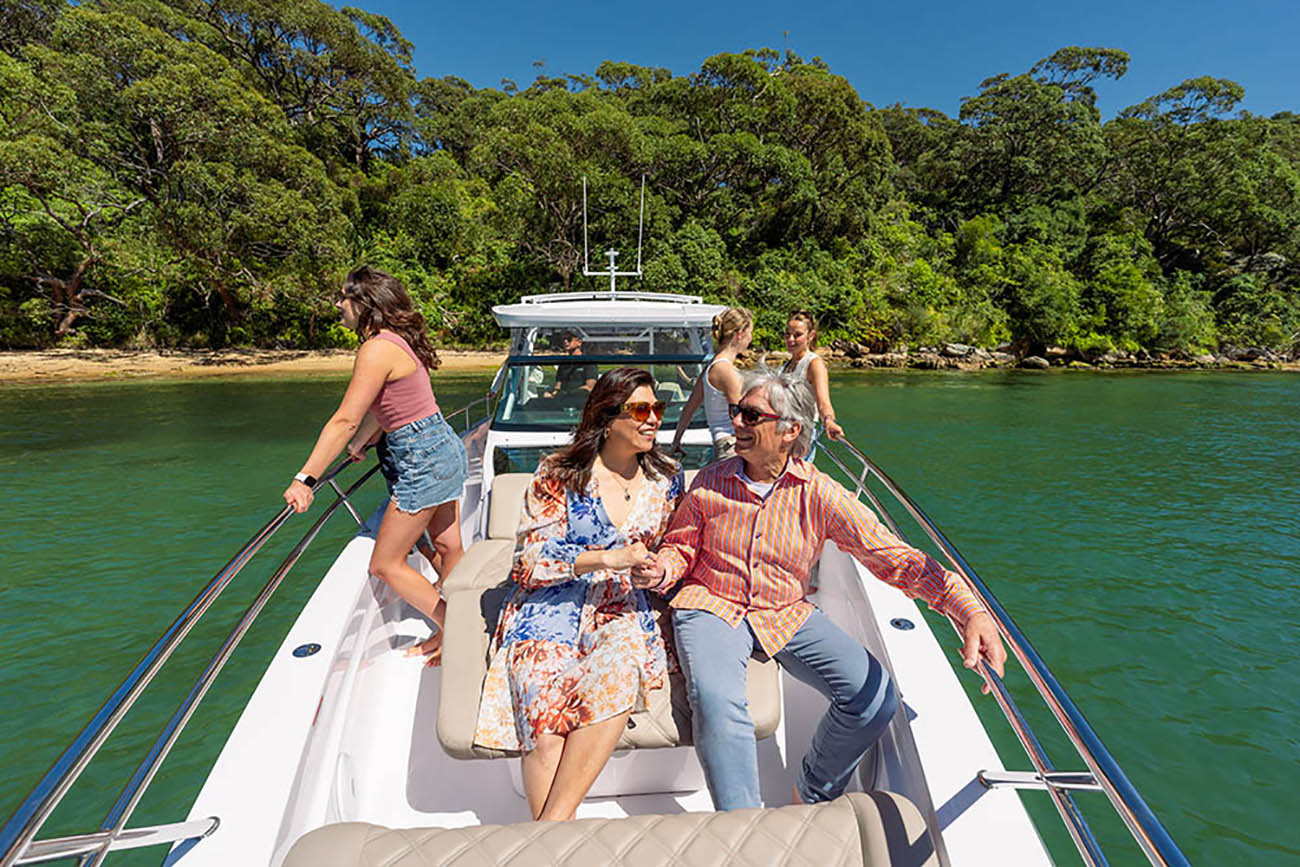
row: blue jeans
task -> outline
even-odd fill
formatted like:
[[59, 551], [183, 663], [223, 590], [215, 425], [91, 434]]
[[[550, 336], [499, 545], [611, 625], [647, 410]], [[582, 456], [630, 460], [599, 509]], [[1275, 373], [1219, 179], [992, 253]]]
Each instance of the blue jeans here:
[[[830, 800], [843, 793], [857, 764], [888, 726], [898, 706], [892, 682], [882, 664], [819, 610], [815, 610], [775, 658], [788, 673], [815, 688], [831, 702], [817, 728], [794, 781], [800, 796], [807, 804]], [[746, 621], [733, 628], [717, 615], [701, 610], [674, 609], [673, 618], [675, 642], [686, 679], [693, 716], [694, 742], [716, 810], [727, 810], [761, 806], [756, 744], [745, 693], [747, 661], [759, 642]]]

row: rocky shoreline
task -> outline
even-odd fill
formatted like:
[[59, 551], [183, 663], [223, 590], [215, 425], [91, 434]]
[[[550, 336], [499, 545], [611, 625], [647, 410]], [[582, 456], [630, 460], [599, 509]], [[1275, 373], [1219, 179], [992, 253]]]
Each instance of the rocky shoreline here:
[[[1300, 371], [1300, 354], [1283, 355], [1268, 349], [1255, 347], [1226, 347], [1217, 354], [1193, 355], [1179, 352], [1135, 353], [1120, 351], [1090, 354], [1067, 348], [1050, 346], [1038, 353], [1018, 352], [1009, 344], [990, 349], [953, 343], [910, 350], [903, 348], [888, 352], [873, 352], [868, 347], [845, 340], [836, 340], [829, 346], [818, 350], [829, 362], [857, 368], [977, 371], [991, 369], [1012, 369], [1047, 370], [1052, 368], [1083, 370], [1147, 369], [1184, 370], [1283, 370]], [[772, 362], [785, 359], [785, 353], [772, 352], [765, 356]]]

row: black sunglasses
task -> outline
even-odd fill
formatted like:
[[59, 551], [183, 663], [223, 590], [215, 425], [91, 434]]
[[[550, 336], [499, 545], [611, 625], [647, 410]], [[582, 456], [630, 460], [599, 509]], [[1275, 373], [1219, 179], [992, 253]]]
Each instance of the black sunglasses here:
[[734, 420], [738, 414], [746, 426], [755, 426], [764, 421], [784, 420], [784, 417], [776, 414], [761, 411], [752, 407], [736, 404], [729, 404], [729, 416]]

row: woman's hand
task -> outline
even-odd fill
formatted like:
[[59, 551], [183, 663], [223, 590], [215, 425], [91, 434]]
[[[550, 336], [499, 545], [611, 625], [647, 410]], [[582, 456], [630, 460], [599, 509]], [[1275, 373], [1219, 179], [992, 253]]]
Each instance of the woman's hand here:
[[364, 460], [369, 443], [358, 443], [355, 438], [347, 444], [347, 451], [349, 456], [353, 462], [360, 462]]
[[842, 439], [844, 435], [843, 429], [832, 416], [825, 419], [825, 427], [828, 437], [833, 440], [838, 441]]
[[310, 487], [295, 479], [283, 493], [283, 497], [286, 503], [293, 508], [296, 513], [305, 512], [311, 505], [314, 499], [314, 495]]
[[649, 563], [653, 563], [654, 559], [642, 542], [638, 541], [625, 547], [608, 550], [606, 554], [606, 568], [617, 570], [624, 570]]

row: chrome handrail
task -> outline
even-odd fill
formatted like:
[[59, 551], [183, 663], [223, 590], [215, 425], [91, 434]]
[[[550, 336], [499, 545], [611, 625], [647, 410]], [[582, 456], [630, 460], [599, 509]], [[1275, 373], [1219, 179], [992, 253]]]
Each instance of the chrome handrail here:
[[[239, 572], [295, 512], [287, 505], [249, 540], [178, 615], [45, 774], [0, 830], [0, 867], [31, 861], [23, 856], [33, 844], [35, 836], [105, 741], [181, 642]], [[331, 483], [338, 474], [353, 461], [345, 457], [316, 481], [313, 492]], [[340, 501], [336, 500], [326, 511], [331, 514]], [[309, 532], [313, 537], [318, 527]], [[152, 778], [152, 768], [146, 776]], [[52, 844], [58, 841], [40, 841]]]
[[[1190, 863], [1123, 771], [999, 600], [923, 510], [878, 466], [846, 437], [836, 441], [822, 440], [818, 447], [852, 480], [855, 473], [829, 448], [833, 442], [847, 449], [862, 468], [855, 481], [855, 495], [866, 496], [895, 535], [903, 536], [886, 509], [866, 486], [868, 476], [875, 476], [888, 492], [907, 511], [946, 558], [954, 572], [961, 576], [994, 620], [1003, 639], [1091, 772], [1092, 781], [1099, 786], [1150, 862], [1155, 865], [1186, 865]], [[1055, 770], [1000, 677], [981, 661], [978, 669], [991, 686], [992, 693], [1033, 764], [1039, 781], [1035, 788], [1046, 788], [1082, 856], [1088, 864], [1106, 864], [1098, 843], [1067, 790], [1083, 788], [1073, 776], [1070, 785], [1058, 782], [1061, 772]], [[1014, 785], [1003, 778], [998, 784]]]

